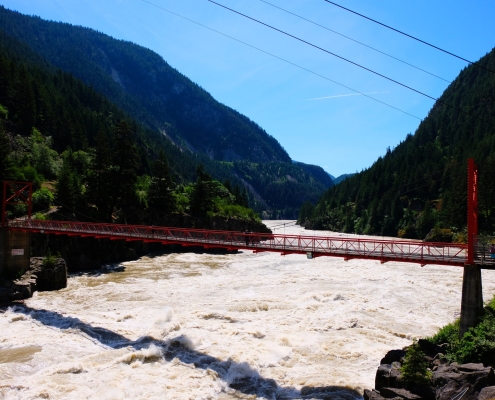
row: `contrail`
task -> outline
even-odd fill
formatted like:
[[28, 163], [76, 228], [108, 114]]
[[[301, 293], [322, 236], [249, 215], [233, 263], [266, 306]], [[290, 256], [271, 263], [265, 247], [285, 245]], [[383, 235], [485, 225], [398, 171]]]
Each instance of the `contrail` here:
[[366, 93], [354, 93], [338, 95], [322, 97], [318, 98], [307, 99], [303, 101], [310, 101], [327, 99], [344, 97], [355, 96], [361, 96], [365, 94], [367, 95], [374, 94], [381, 94], [390, 93], [388, 92], [370, 92]]

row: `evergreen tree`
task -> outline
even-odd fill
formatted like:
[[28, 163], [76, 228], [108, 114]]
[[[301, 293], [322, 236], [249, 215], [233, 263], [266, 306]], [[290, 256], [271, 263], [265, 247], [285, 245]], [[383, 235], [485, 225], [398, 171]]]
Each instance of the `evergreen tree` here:
[[14, 169], [14, 164], [11, 158], [11, 149], [9, 139], [3, 128], [3, 127], [0, 121], [0, 184], [5, 180], [13, 179]]
[[2, 123], [0, 121], [0, 201], [2, 201], [4, 193], [3, 192], [3, 181], [12, 179], [14, 172], [14, 167], [13, 162], [11, 158], [11, 149], [8, 137], [6, 133], [4, 132]]
[[149, 200], [149, 206], [152, 212], [152, 215], [162, 215], [170, 213], [175, 210], [175, 199], [173, 193], [174, 184], [170, 173], [168, 164], [163, 152], [161, 151], [158, 158], [153, 165], [153, 173], [150, 186], [148, 198]]
[[81, 203], [82, 193], [80, 180], [74, 170], [71, 159], [72, 155], [72, 152], [69, 148], [64, 155], [62, 166], [57, 178], [56, 189], [56, 200], [62, 207], [71, 211], [75, 211]]
[[208, 211], [212, 210], [213, 206], [213, 195], [210, 184], [212, 180], [210, 176], [206, 173], [202, 164], [197, 167], [197, 180], [192, 191], [190, 201], [190, 210], [193, 217], [200, 218], [205, 218]]
[[135, 187], [137, 180], [137, 169], [139, 165], [139, 157], [132, 131], [130, 125], [125, 121], [121, 121], [114, 129], [114, 156], [113, 160], [114, 164], [114, 204], [121, 212], [121, 216], [122, 222], [135, 222], [135, 212], [138, 201], [135, 191]]
[[416, 223], [416, 230], [418, 235], [422, 240], [428, 234], [435, 224], [435, 218], [431, 208], [430, 202], [426, 201], [423, 211], [420, 215]]
[[110, 222], [113, 209], [113, 175], [111, 167], [112, 161], [108, 140], [105, 134], [100, 130], [97, 135], [96, 142], [96, 146], [93, 151], [93, 155], [88, 178], [88, 189], [87, 193], [88, 201], [96, 206], [97, 210], [96, 218]]

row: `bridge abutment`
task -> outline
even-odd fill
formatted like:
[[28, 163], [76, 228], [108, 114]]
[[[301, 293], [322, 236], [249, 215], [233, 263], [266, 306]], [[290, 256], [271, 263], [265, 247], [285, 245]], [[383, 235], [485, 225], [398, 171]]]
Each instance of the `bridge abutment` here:
[[459, 334], [461, 338], [470, 328], [476, 325], [483, 311], [483, 303], [482, 284], [481, 267], [474, 265], [465, 265], [464, 268], [461, 307], [460, 326], [460, 330]]
[[17, 277], [29, 269], [30, 265], [30, 259], [31, 233], [19, 231], [11, 231], [4, 228], [0, 228], [0, 277]]

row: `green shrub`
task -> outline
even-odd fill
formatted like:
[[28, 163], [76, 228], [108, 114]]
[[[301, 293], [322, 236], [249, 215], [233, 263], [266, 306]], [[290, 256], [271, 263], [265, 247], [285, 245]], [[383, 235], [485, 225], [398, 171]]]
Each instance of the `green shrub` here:
[[495, 296], [485, 308], [483, 315], [477, 325], [469, 330], [460, 340], [459, 337], [459, 320], [442, 328], [437, 334], [430, 339], [433, 343], [439, 344], [444, 343], [449, 343], [446, 356], [451, 361], [455, 361], [459, 363], [481, 363], [495, 367]]
[[48, 189], [43, 187], [37, 190], [32, 194], [33, 208], [34, 211], [39, 211], [49, 209], [51, 205], [54, 198], [53, 193]]
[[425, 355], [415, 339], [413, 343], [408, 349], [404, 358], [404, 361], [401, 367], [401, 372], [402, 378], [405, 382], [415, 384], [428, 384], [430, 381], [432, 376], [432, 372], [428, 370], [429, 362], [425, 359]]
[[56, 256], [52, 255], [51, 254], [51, 253], [49, 248], [45, 256], [42, 261], [42, 266], [44, 266], [46, 268], [54, 268], [57, 258]]
[[32, 218], [33, 220], [37, 220], [42, 221], [47, 219], [45, 215], [42, 213], [38, 212], [34, 214]]
[[4, 119], [8, 119], [8, 109], [0, 104], [0, 118]]

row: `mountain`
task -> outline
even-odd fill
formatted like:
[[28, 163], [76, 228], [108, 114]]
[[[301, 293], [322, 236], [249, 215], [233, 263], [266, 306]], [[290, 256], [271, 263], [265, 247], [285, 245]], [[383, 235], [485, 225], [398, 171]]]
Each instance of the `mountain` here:
[[326, 191], [316, 206], [305, 204], [299, 216], [300, 221], [308, 228], [423, 239], [434, 240], [463, 240], [467, 217], [467, 158], [474, 158], [480, 169], [479, 192], [479, 224], [481, 232], [492, 235], [495, 230], [495, 73], [495, 48], [477, 62], [481, 67], [471, 65], [461, 71], [459, 75], [448, 87], [419, 126], [414, 135], [410, 134], [393, 150], [389, 150], [369, 168], [348, 178]]
[[353, 174], [343, 174], [335, 178], [333, 178], [333, 183], [336, 184], [337, 184], [352, 176]]
[[[164, 139], [175, 146], [180, 152], [192, 154], [194, 158], [204, 161], [206, 169], [217, 179], [228, 179], [243, 185], [249, 190], [250, 201], [257, 211], [267, 211], [269, 216], [292, 216], [304, 200], [316, 201], [323, 191], [331, 185], [322, 175], [323, 170], [319, 167], [305, 168], [293, 165], [288, 154], [276, 140], [249, 118], [218, 102], [207, 92], [169, 65], [157, 54], [136, 44], [112, 38], [102, 33], [86, 28], [48, 21], [14, 12], [0, 6], [0, 28], [6, 35], [26, 45], [47, 64], [69, 73], [102, 95], [145, 128], [148, 136], [145, 140], [153, 143], [153, 154], [146, 150], [152, 159], [157, 155], [157, 148], [163, 145]], [[285, 193], [294, 193], [296, 197], [288, 199], [281, 196], [267, 197], [271, 192], [258, 185], [268, 179], [282, 187]], [[279, 171], [291, 168], [293, 175], [281, 176]], [[249, 175], [245, 175], [246, 162], [261, 168], [249, 168]], [[261, 170], [275, 172], [270, 176], [261, 175]], [[185, 180], [195, 175], [192, 167]], [[280, 168], [272, 168], [273, 163], [278, 164]], [[294, 175], [298, 175], [298, 179], [290, 179]]]

